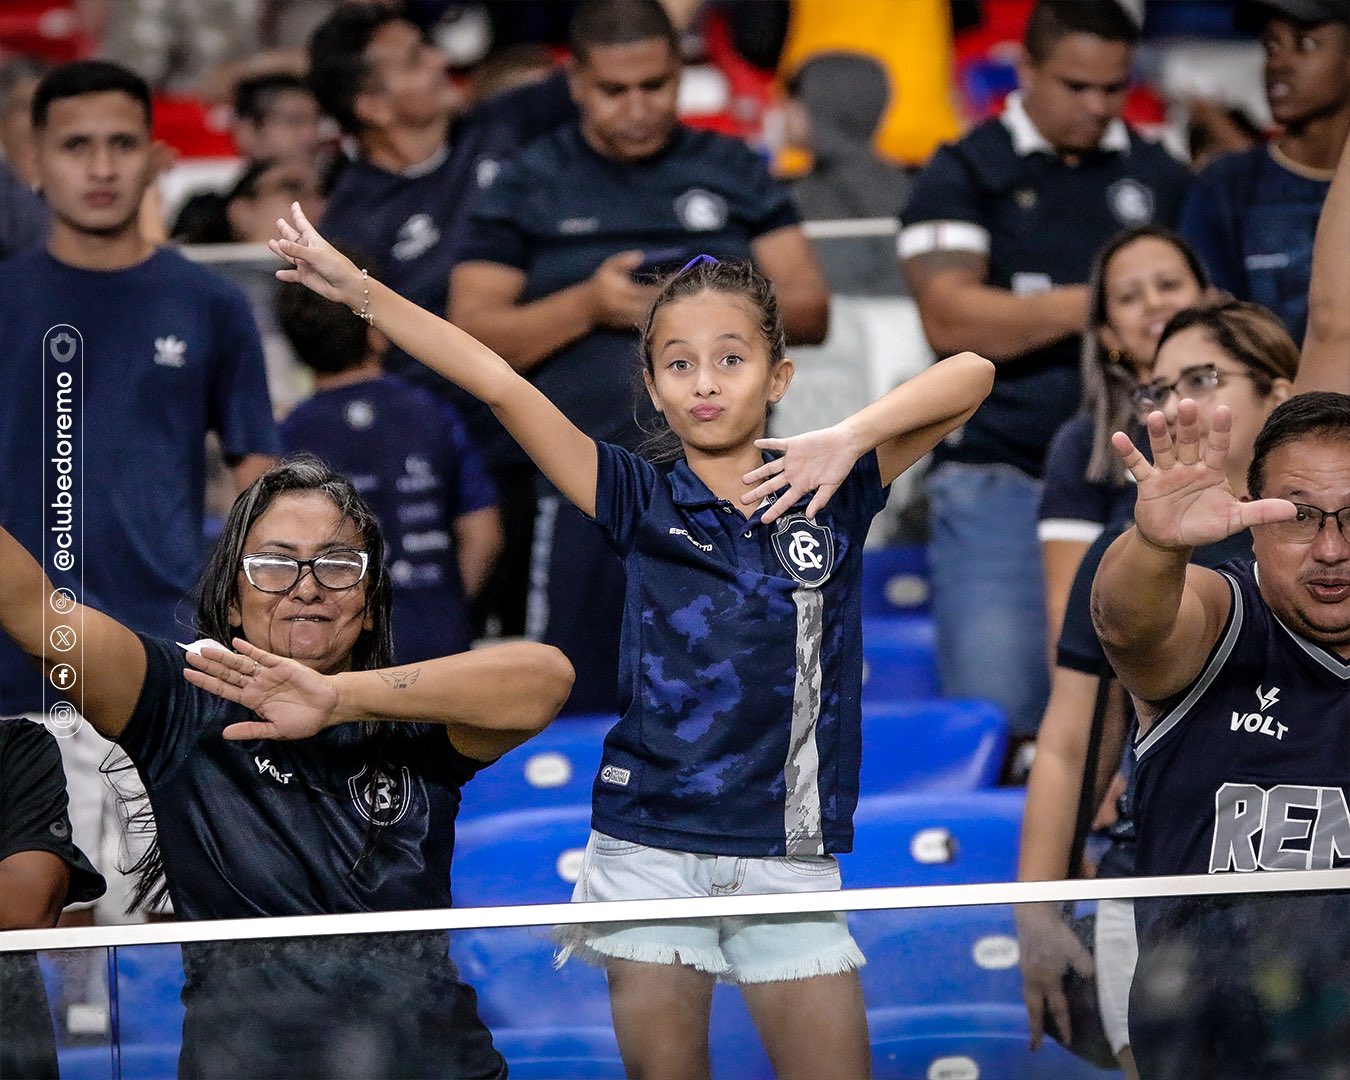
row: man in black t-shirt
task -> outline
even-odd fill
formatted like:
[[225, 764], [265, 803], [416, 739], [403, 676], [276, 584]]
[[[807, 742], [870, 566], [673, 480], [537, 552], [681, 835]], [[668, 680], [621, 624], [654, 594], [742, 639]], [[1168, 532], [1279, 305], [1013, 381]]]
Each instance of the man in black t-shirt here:
[[[106, 883], [72, 840], [64, 773], [55, 739], [42, 725], [23, 718], [0, 718], [0, 930], [53, 928], [65, 903], [94, 901], [106, 891]], [[54, 1039], [45, 991], [34, 953], [0, 953], [0, 1077], [53, 1078], [58, 1075]]]

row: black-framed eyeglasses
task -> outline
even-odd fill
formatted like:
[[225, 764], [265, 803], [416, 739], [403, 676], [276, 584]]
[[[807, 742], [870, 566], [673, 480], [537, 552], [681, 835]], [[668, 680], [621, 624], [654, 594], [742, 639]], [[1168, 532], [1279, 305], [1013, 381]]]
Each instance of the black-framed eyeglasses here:
[[309, 568], [318, 584], [330, 590], [345, 590], [353, 587], [363, 580], [368, 566], [368, 553], [354, 549], [341, 549], [327, 552], [311, 559], [301, 560], [284, 554], [271, 552], [247, 554], [240, 560], [249, 583], [258, 590], [269, 593], [280, 593], [288, 591], [299, 581], [304, 569]]
[[1335, 521], [1343, 538], [1350, 542], [1350, 505], [1331, 511], [1326, 511], [1310, 505], [1295, 503], [1298, 513], [1293, 519], [1269, 523], [1262, 527], [1279, 539], [1295, 543], [1311, 543], [1318, 537], [1326, 520], [1331, 519]]
[[1246, 370], [1240, 371], [1221, 370], [1211, 363], [1191, 366], [1184, 369], [1172, 383], [1159, 379], [1140, 386], [1132, 392], [1132, 399], [1137, 416], [1144, 417], [1154, 411], [1161, 410], [1175, 394], [1179, 400], [1189, 398], [1197, 401], [1206, 397], [1230, 378], [1248, 378], [1259, 381], [1265, 378], [1264, 374]]

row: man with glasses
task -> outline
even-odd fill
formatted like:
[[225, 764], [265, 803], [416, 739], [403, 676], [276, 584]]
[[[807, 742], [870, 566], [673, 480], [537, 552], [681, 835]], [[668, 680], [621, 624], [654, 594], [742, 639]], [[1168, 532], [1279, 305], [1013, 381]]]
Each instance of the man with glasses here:
[[[81, 630], [83, 649], [62, 654], [44, 631], [43, 606], [52, 589], [41, 568], [9, 534], [0, 528], [0, 629], [49, 670], [68, 663], [85, 691], [85, 717], [124, 750], [144, 783], [159, 831], [138, 884], [138, 900], [168, 891], [178, 917], [193, 920], [448, 908], [455, 819], [463, 787], [477, 771], [551, 722], [571, 685], [571, 670], [557, 650], [531, 643], [500, 645], [393, 669], [390, 658], [390, 582], [379, 525], [349, 480], [308, 455], [268, 469], [235, 503], [201, 582], [193, 646], [134, 632], [91, 607], [76, 605], [66, 617]], [[183, 1076], [415, 1076], [499, 1080], [507, 1070], [447, 954], [446, 933], [429, 932], [340, 939], [244, 940], [185, 945], [184, 1029], [179, 1069]]]
[[[1350, 866], [1350, 401], [1346, 394], [1314, 392], [1296, 396], [1274, 409], [1256, 440], [1248, 473], [1249, 500], [1236, 499], [1224, 473], [1232, 422], [1226, 408], [1217, 409], [1207, 436], [1201, 437], [1195, 402], [1180, 402], [1174, 438], [1160, 412], [1147, 417], [1152, 464], [1118, 432], [1115, 446], [1138, 485], [1134, 526], [1112, 544], [1098, 570], [1092, 597], [1093, 619], [1113, 668], [1132, 696], [1139, 719], [1136, 813], [1139, 874], [1228, 873]], [[1350, 896], [1274, 896], [1136, 900], [1140, 952], [1130, 1007], [1131, 1041], [1141, 1076], [1307, 1076], [1343, 1061], [1345, 1010], [1332, 1004], [1350, 991]], [[1191, 551], [1251, 527], [1254, 561], [1232, 561], [1216, 571], [1188, 564]], [[1154, 387], [1164, 401], [1177, 388]]]

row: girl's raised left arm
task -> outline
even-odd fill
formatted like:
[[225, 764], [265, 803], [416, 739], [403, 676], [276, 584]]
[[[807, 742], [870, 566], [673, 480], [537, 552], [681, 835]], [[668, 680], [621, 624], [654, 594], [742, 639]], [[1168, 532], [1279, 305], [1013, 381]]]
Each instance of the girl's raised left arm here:
[[758, 448], [779, 452], [780, 456], [744, 476], [746, 484], [758, 485], [741, 497], [744, 504], [755, 505], [767, 495], [787, 487], [786, 492], [761, 518], [767, 524], [783, 514], [805, 493], [815, 492], [805, 512], [812, 519], [848, 475], [858, 457], [875, 448], [882, 484], [889, 484], [971, 416], [992, 389], [995, 370], [993, 363], [971, 352], [964, 352], [934, 364], [836, 425], [784, 439], [757, 439]]

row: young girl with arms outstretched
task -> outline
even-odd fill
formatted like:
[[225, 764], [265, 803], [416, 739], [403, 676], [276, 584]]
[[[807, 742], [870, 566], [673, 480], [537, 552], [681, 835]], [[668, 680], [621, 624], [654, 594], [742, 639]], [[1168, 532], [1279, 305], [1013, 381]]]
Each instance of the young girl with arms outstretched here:
[[[681, 446], [675, 461], [660, 466], [584, 435], [543, 395], [486, 346], [367, 277], [319, 236], [297, 208], [272, 248], [293, 266], [278, 272], [369, 317], [395, 344], [486, 402], [556, 488], [602, 528], [625, 563], [627, 579], [619, 687], [620, 721], [609, 734], [594, 791], [593, 829], [574, 900], [601, 900], [839, 889], [836, 853], [850, 851], [860, 763], [861, 551], [871, 518], [884, 506], [886, 486], [974, 412], [992, 385], [993, 365], [969, 352], [940, 362], [834, 427], [784, 439], [764, 439], [767, 409], [785, 393], [793, 373], [772, 288], [752, 267], [700, 257], [666, 282], [652, 307], [641, 341], [646, 391]], [[840, 913], [578, 927], [568, 946], [606, 966], [617, 1039], [630, 1076], [707, 1077], [710, 1002], [715, 978], [738, 982], [779, 1077], [858, 1079], [871, 1071], [866, 1021], [857, 969], [864, 961]]]

